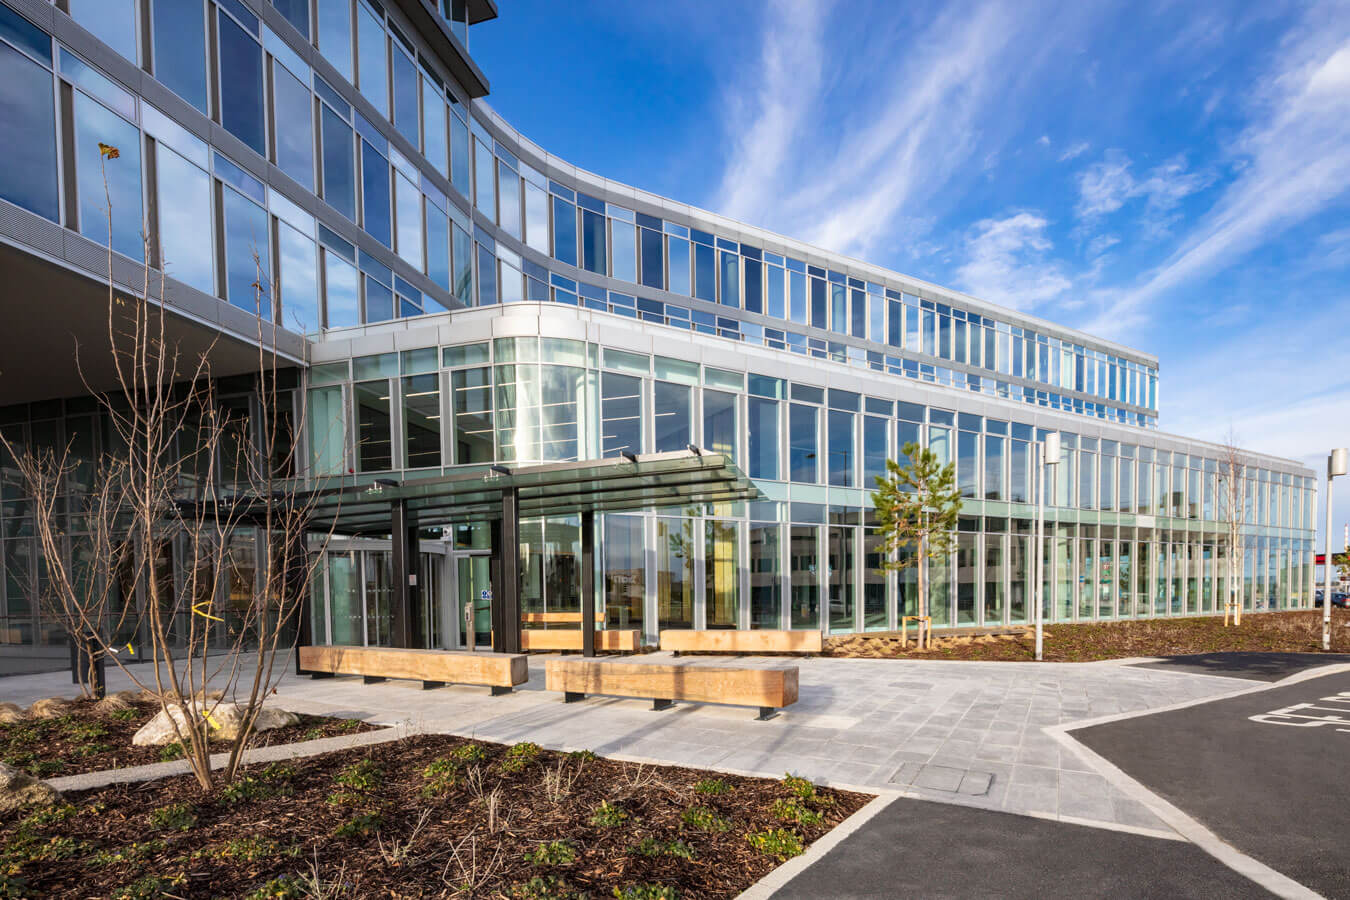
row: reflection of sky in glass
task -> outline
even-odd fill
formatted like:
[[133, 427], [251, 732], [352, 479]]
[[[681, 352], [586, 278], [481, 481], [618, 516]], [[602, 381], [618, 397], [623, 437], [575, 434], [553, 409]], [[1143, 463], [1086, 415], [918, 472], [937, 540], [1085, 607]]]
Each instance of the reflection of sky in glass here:
[[279, 224], [281, 325], [301, 333], [313, 333], [318, 331], [317, 269], [315, 244], [308, 238], [288, 225]]
[[71, 18], [133, 63], [137, 62], [136, 17], [134, 0], [69, 0], [69, 13]]
[[357, 281], [357, 271], [353, 265], [329, 252], [325, 254], [326, 264], [326, 279], [327, 323], [328, 328], [338, 328], [359, 325], [359, 303]]
[[276, 144], [277, 164], [280, 169], [311, 191], [314, 187], [312, 151], [313, 141], [311, 130], [311, 94], [303, 84], [280, 66], [273, 65], [273, 71], [276, 112]]
[[59, 219], [55, 137], [55, 121], [50, 74], [8, 46], [0, 46], [0, 110], [4, 111], [6, 125], [12, 135], [24, 135], [24, 139], [7, 141], [5, 166], [0, 169], [0, 196], [51, 220]]
[[211, 192], [209, 175], [160, 143], [157, 147], [158, 197], [158, 219], [161, 255], [166, 274], [206, 293], [214, 295]]
[[422, 231], [421, 194], [419, 189], [400, 174], [396, 178], [397, 223], [398, 227], [398, 254], [418, 271], [422, 270]]
[[[94, 101], [76, 92], [74, 108], [76, 121], [78, 182], [80, 205], [81, 233], [104, 247], [108, 242], [108, 196], [112, 204], [113, 250], [142, 261], [144, 249], [142, 235], [143, 221], [139, 130]], [[107, 196], [105, 192], [99, 147], [100, 143], [117, 147], [120, 158], [107, 160]]]
[[270, 256], [267, 232], [267, 214], [263, 209], [231, 189], [223, 190], [226, 237], [226, 264], [227, 298], [233, 305], [269, 320], [271, 316], [268, 285], [270, 274]]

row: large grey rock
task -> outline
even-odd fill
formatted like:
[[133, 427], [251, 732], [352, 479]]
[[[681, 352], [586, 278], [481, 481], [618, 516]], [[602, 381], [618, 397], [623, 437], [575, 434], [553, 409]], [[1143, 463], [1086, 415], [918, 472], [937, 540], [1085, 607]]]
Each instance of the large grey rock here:
[[[189, 715], [198, 722], [205, 716], [212, 740], [232, 740], [237, 737], [243, 726], [244, 707], [236, 703], [209, 701], [192, 701], [183, 705], [171, 705], [167, 713], [162, 710], [136, 732], [132, 740], [134, 746], [159, 746], [179, 741], [179, 733], [186, 730]], [[299, 723], [296, 713], [265, 706], [258, 711], [253, 728], [254, 732], [262, 732]], [[175, 732], [173, 723], [177, 723], [179, 732]]]
[[0, 763], [0, 815], [32, 805], [51, 805], [60, 799], [60, 793], [51, 786], [8, 765]]

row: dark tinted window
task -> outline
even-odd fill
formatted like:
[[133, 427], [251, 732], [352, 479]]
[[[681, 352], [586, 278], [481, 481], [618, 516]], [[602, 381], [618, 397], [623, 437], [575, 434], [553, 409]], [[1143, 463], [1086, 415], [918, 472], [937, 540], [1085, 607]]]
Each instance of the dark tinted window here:
[[[0, 116], [10, 137], [4, 166], [0, 166], [0, 196], [34, 213], [55, 221], [59, 219], [52, 77], [47, 71], [8, 46], [0, 45]], [[9, 17], [5, 7], [0, 6], [0, 22]], [[10, 28], [4, 27], [5, 36], [10, 37]]]
[[261, 155], [266, 153], [263, 101], [262, 47], [229, 17], [222, 14], [218, 16], [221, 80], [221, 123], [227, 130]]

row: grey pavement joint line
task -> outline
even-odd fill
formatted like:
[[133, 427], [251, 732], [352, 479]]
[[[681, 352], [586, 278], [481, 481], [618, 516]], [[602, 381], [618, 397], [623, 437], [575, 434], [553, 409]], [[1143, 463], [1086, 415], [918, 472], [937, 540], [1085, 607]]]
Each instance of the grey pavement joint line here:
[[737, 900], [766, 900], [802, 872], [817, 862], [842, 841], [857, 831], [876, 815], [903, 795], [899, 793], [885, 793], [878, 796], [807, 848], [806, 852], [780, 865], [759, 881], [737, 896]]
[[1350, 670], [1350, 664], [1334, 664], [1305, 670], [1272, 683], [1262, 683], [1218, 697], [1187, 701], [1155, 709], [1126, 712], [1054, 726], [1047, 726], [1044, 731], [1091, 763], [1106, 780], [1127, 796], [1145, 804], [1156, 815], [1185, 838], [1203, 849], [1221, 862], [1280, 897], [1301, 900], [1322, 896], [1300, 883], [1232, 846], [1191, 816], [1126, 773], [1113, 763], [1074, 738], [1069, 732], [1091, 726], [1195, 706], [1214, 701], [1263, 692], [1313, 679]]

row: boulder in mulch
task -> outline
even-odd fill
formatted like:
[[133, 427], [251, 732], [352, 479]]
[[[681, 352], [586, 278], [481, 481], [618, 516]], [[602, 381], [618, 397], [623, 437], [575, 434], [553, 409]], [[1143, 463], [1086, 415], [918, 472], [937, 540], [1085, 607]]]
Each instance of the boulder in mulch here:
[[[168, 714], [163, 709], [136, 732], [131, 743], [136, 746], [154, 746], [170, 744], [181, 740], [172, 723], [176, 722], [180, 731], [186, 728], [188, 714], [198, 721], [205, 717], [212, 740], [234, 740], [243, 728], [244, 706], [234, 703], [209, 701], [204, 704], [193, 701], [184, 705], [170, 705]], [[299, 723], [299, 717], [294, 713], [273, 707], [262, 707], [253, 722], [253, 732], [262, 732]]]
[[0, 814], [5, 814], [15, 810], [35, 805], [51, 805], [60, 799], [61, 794], [48, 784], [37, 779], [6, 764], [0, 763]]

